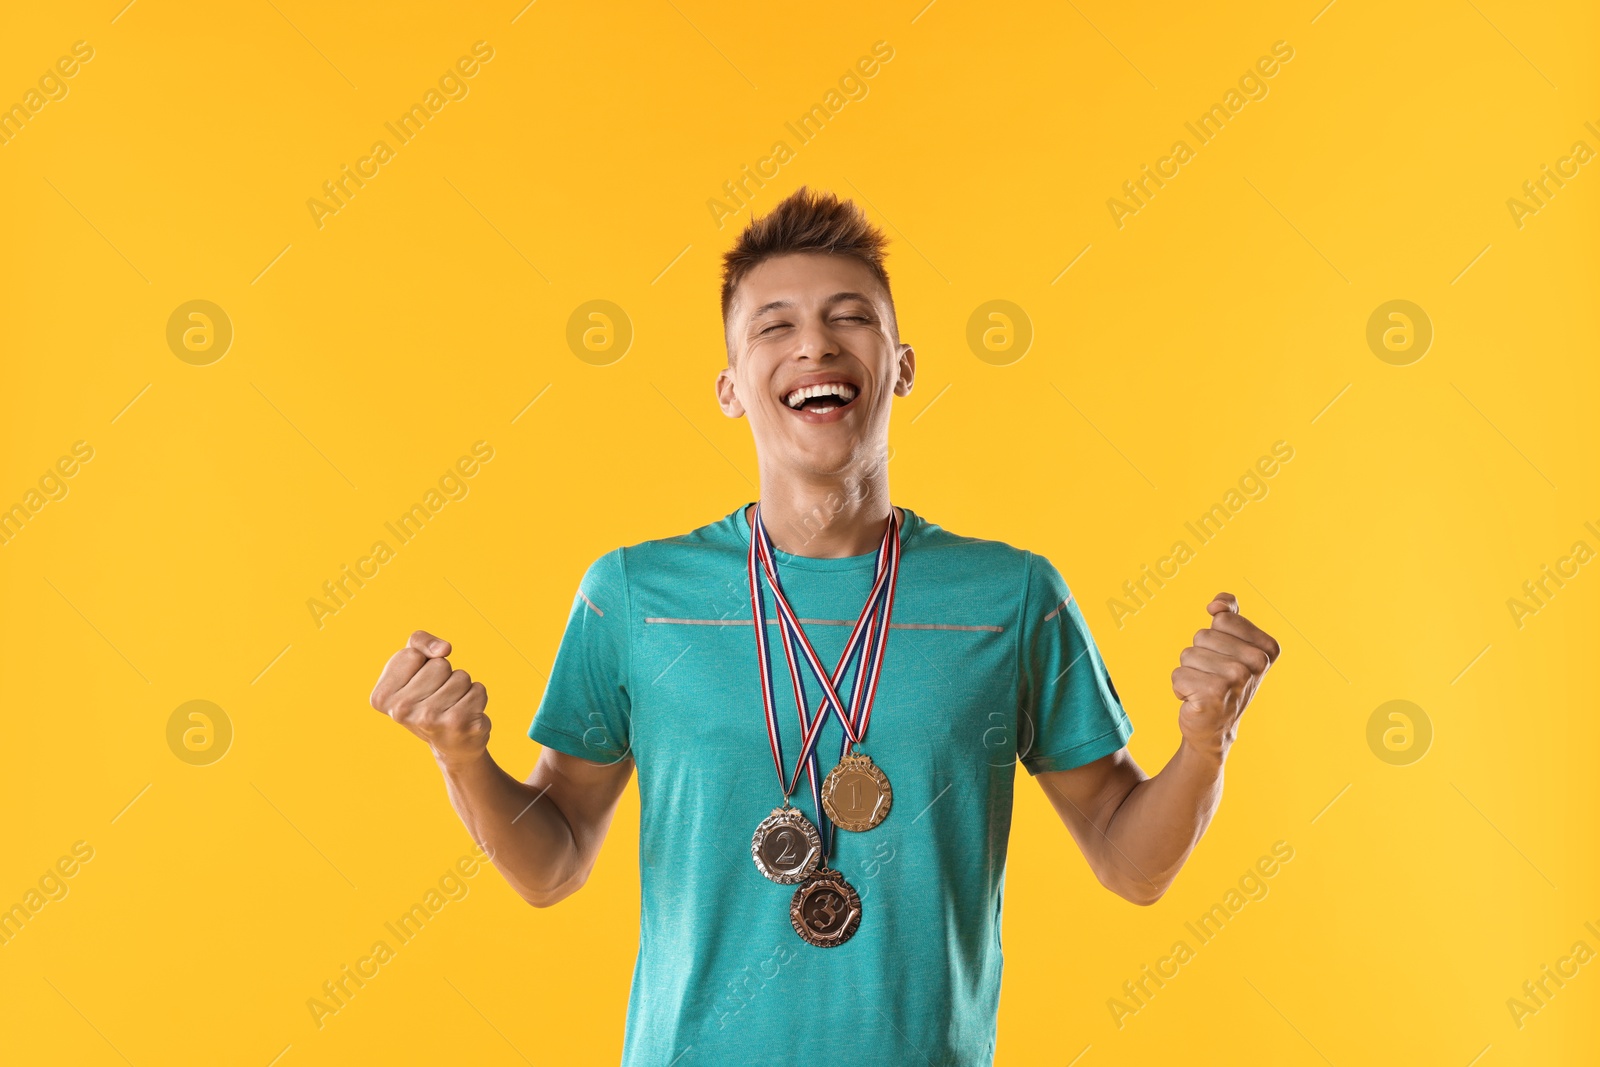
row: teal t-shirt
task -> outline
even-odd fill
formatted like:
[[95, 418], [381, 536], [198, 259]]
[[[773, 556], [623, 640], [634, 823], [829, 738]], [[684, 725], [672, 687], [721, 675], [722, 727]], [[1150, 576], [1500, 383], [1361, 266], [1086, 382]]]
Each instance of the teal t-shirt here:
[[[751, 862], [750, 835], [782, 799], [767, 740], [746, 573], [749, 531], [744, 507], [685, 535], [619, 548], [595, 560], [582, 579], [530, 736], [541, 745], [595, 762], [635, 759], [640, 797], [640, 940], [626, 1024], [623, 1067], [722, 1067], [743, 1062], [782, 1067], [834, 1062], [974, 1067], [993, 1060], [1002, 965], [1001, 905], [1017, 761], [1033, 774], [1079, 766], [1121, 749], [1133, 731], [1076, 602], [1058, 571], [1043, 557], [1000, 542], [957, 536], [903, 508], [902, 553], [893, 617], [868, 736], [863, 747], [892, 782], [893, 807], [881, 825], [864, 833], [835, 830], [831, 866], [844, 874], [863, 900], [859, 929], [840, 947], [814, 948], [795, 934], [788, 912], [794, 888], [766, 880]], [[827, 559], [778, 554], [783, 589], [830, 673], [874, 579], [874, 554]], [[785, 758], [793, 767], [800, 731], [770, 592], [764, 593]], [[830, 716], [818, 746], [823, 775], [838, 759], [842, 727]], [[816, 823], [816, 802], [803, 778], [792, 802]], [[819, 686], [807, 675], [807, 699], [820, 701]]]

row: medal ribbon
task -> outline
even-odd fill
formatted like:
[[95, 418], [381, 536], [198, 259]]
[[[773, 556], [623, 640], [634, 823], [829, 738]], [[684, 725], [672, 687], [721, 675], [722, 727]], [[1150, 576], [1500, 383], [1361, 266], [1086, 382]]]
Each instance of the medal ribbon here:
[[[882, 664], [888, 636], [897, 584], [900, 549], [897, 529], [895, 543], [889, 557], [889, 575], [880, 624], [875, 624], [875, 635], [869, 639], [861, 670], [857, 671], [850, 707], [857, 712], [853, 737], [848, 730], [841, 740], [840, 758], [844, 758], [852, 743], [860, 744], [865, 740], [870, 722], [872, 708], [881, 674]], [[869, 673], [866, 667], [866, 658], [871, 658], [872, 665]], [[863, 680], [867, 688], [863, 699]]]
[[[845, 734], [841, 741], [841, 757], [865, 738], [887, 639], [900, 556], [899, 517], [893, 512], [878, 553], [876, 579], [831, 679], [823, 670], [821, 662], [781, 589], [781, 582], [774, 567], [775, 551], [760, 519], [758, 506], [752, 539], [752, 551], [758, 550], [777, 602], [786, 656], [796, 691], [797, 710], [805, 739], [804, 756], [809, 758], [809, 771], [814, 795], [818, 795], [818, 769], [813, 746], [829, 707], [838, 715]], [[809, 724], [799, 709], [809, 707], [794, 650], [796, 644], [824, 691], [824, 701]], [[840, 699], [837, 688], [863, 637], [875, 652], [863, 656], [862, 668], [857, 672], [848, 711]], [[872, 663], [869, 683], [867, 661], [870, 656]], [[791, 779], [789, 790], [799, 783]]]
[[[867, 620], [875, 618], [884, 602], [890, 570], [889, 556], [898, 550], [898, 537], [891, 538], [892, 530], [886, 528], [885, 537], [878, 550], [874, 584], [832, 677], [833, 708], [840, 709], [837, 693], [840, 680], [854, 659], [858, 641], [865, 639], [850, 709], [858, 707], [862, 688], [862, 680], [872, 643], [873, 627]], [[802, 709], [809, 708], [803, 677], [795, 656], [795, 645], [805, 641], [804, 633], [791, 607], [786, 617], [782, 609], [788, 605], [781, 588], [781, 580], [773, 565], [775, 552], [763, 524], [759, 534], [763, 562], [773, 586], [775, 599], [780, 603], [780, 633], [795, 690], [797, 716], [804, 734], [807, 730], [807, 719]], [[831, 853], [832, 827], [821, 804], [820, 766], [815, 748], [811, 746], [804, 761], [813, 797], [817, 804], [817, 817], [825, 865]], [[840, 756], [848, 750], [852, 738], [854, 715], [847, 713], [840, 716], [844, 731]], [[816, 728], [825, 722], [829, 704], [826, 697], [817, 710]], [[815, 670], [820, 661], [807, 645], [808, 662]], [[818, 679], [827, 688], [830, 679], [818, 672]], [[819, 733], [807, 737], [813, 746]]]
[[[839, 717], [846, 734], [845, 746], [864, 735], [840, 700], [836, 687], [865, 638], [869, 638], [874, 627], [868, 625], [881, 605], [892, 606], [892, 579], [897, 576], [899, 551], [898, 518], [894, 514], [878, 551], [875, 580], [831, 680], [805, 635], [781, 588], [773, 562], [773, 549], [760, 518], [758, 503], [752, 527], [751, 547], [747, 567], [755, 626], [766, 724], [776, 773], [786, 802], [798, 784], [801, 769], [809, 763], [813, 794], [818, 792], [815, 746], [830, 706]], [[796, 698], [797, 713], [802, 730], [802, 748], [792, 773], [786, 773], [771, 675], [764, 603], [756, 566], [759, 559], [769, 579], [780, 618], [780, 630]], [[808, 663], [823, 688], [826, 697], [811, 720], [807, 719], [808, 702], [793, 648], [798, 642]], [[888, 616], [885, 611], [874, 669], [880, 669]], [[858, 671], [852, 705], [859, 702], [864, 671]], [[876, 678], [868, 693], [876, 691]]]
[[[855, 718], [838, 696], [837, 683], [854, 652], [857, 641], [871, 629], [868, 624], [884, 591], [886, 579], [893, 570], [893, 557], [897, 556], [898, 539], [894, 537], [896, 524], [892, 519], [878, 551], [877, 576], [846, 646], [846, 653], [831, 678], [824, 669], [820, 658], [805, 635], [798, 618], [783, 593], [774, 563], [775, 552], [763, 525], [757, 526], [762, 561], [782, 620], [786, 649], [794, 676], [800, 676], [789, 643], [791, 637], [798, 644], [807, 664], [823, 689], [825, 701], [840, 718], [846, 732], [852, 741], [860, 741], [855, 725]], [[891, 566], [886, 567], [886, 556]]]

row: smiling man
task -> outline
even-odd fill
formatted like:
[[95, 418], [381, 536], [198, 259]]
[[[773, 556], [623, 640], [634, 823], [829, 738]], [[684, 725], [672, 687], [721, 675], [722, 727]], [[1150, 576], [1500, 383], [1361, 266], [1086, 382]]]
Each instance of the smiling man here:
[[629, 1066], [825, 1063], [975, 1065], [993, 1062], [1001, 971], [1000, 920], [1016, 763], [1040, 784], [1101, 884], [1135, 904], [1153, 904], [1170, 885], [1214, 815], [1239, 719], [1280, 648], [1221, 592], [1171, 676], [1182, 742], [1157, 776], [1146, 776], [1125, 747], [1133, 729], [1078, 606], [1059, 572], [1045, 557], [1004, 543], [955, 535], [889, 498], [887, 447], [892, 400], [913, 390], [916, 354], [901, 338], [884, 263], [885, 239], [853, 204], [802, 188], [747, 228], [725, 258], [722, 300], [728, 358], [715, 383], [723, 413], [748, 420], [758, 453], [761, 498], [689, 533], [606, 552], [584, 574], [530, 736], [544, 747], [526, 783], [507, 774], [489, 756], [485, 688], [449, 663], [450, 643], [419, 630], [382, 670], [371, 703], [429, 743], [457, 812], [515, 890], [535, 907], [553, 906], [586, 883], [630, 774], [639, 771], [642, 916], [622, 1060]]

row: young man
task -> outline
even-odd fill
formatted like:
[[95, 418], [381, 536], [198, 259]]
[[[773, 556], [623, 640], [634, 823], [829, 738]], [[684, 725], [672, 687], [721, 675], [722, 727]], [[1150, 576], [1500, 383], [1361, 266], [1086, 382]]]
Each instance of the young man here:
[[585, 573], [530, 735], [544, 747], [527, 782], [518, 782], [489, 757], [485, 688], [449, 663], [450, 643], [420, 631], [384, 667], [371, 703], [430, 744], [457, 812], [515, 890], [537, 908], [556, 904], [585, 884], [631, 772], [639, 770], [642, 919], [622, 1061], [635, 1066], [823, 1063], [971, 1065], [992, 1063], [1001, 972], [1000, 917], [1016, 761], [1040, 783], [1101, 883], [1130, 902], [1151, 905], [1167, 889], [1214, 815], [1239, 718], [1280, 648], [1222, 592], [1171, 677], [1183, 741], [1159, 775], [1147, 777], [1124, 747], [1133, 730], [1076, 602], [1048, 559], [1006, 544], [958, 536], [890, 500], [886, 455], [892, 398], [912, 391], [916, 355], [900, 338], [884, 263], [884, 238], [853, 204], [802, 188], [746, 229], [725, 259], [723, 305], [728, 361], [715, 383], [722, 412], [749, 420], [760, 463], [760, 499], [698, 530], [605, 553]]

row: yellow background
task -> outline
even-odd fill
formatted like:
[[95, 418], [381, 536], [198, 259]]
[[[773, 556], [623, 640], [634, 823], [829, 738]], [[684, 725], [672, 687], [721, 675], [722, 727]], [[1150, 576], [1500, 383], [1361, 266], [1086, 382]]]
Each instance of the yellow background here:
[[[418, 626], [446, 635], [491, 693], [495, 757], [521, 775], [537, 757], [526, 731], [582, 568], [603, 551], [717, 519], [757, 493], [749, 433], [716, 411], [718, 257], [749, 210], [719, 229], [706, 202], [783, 138], [796, 151], [753, 207], [809, 182], [858, 199], [890, 233], [899, 319], [921, 370], [893, 425], [893, 497], [955, 532], [1001, 539], [1047, 554], [1071, 581], [1138, 728], [1132, 751], [1154, 773], [1178, 741], [1168, 675], [1217, 589], [1230, 589], [1286, 649], [1244, 722], [1218, 820], [1165, 900], [1139, 910], [1100, 890], [1036, 787], [1020, 780], [1006, 906], [999, 1064], [1575, 1064], [1595, 1061], [1600, 965], [1590, 963], [1519, 1029], [1505, 1003], [1600, 924], [1594, 661], [1600, 576], [1591, 562], [1519, 629], [1505, 603], [1600, 523], [1593, 431], [1600, 164], [1590, 163], [1520, 229], [1505, 202], [1600, 124], [1591, 5], [1513, 3], [1150, 5], [814, 4], [788, 10], [709, 2], [339, 5], [280, 0], [231, 4], [29, 4], [0, 33], [0, 103], [18, 100], [80, 39], [95, 55], [0, 153], [5, 228], [0, 505], [16, 504], [79, 439], [95, 454], [0, 552], [5, 678], [0, 907], [19, 901], [77, 840], [95, 854], [0, 952], [1, 1060], [96, 1064], [615, 1063], [637, 937], [636, 795], [631, 788], [590, 886], [552, 911], [529, 909], [487, 871], [319, 1030], [305, 1005], [471, 848], [424, 747], [366, 705], [381, 663]], [[305, 605], [479, 439], [496, 450], [469, 487], [320, 629]], [[1226, 529], [1120, 629], [1105, 606], [1279, 439], [1296, 454]], [[1106, 1006], [1280, 839], [1295, 859], [1120, 1030]], [[481, 39], [495, 57], [320, 230], [306, 204]], [[1105, 203], [1158, 157], [1280, 39], [1295, 57], [1120, 230]], [[1393, 367], [1366, 346], [1367, 317], [1392, 298], [1422, 306], [1436, 335], [1421, 361]], [[967, 347], [968, 315], [993, 298], [1022, 306], [1036, 333], [1024, 359], [995, 367]], [[596, 367], [567, 348], [567, 316], [594, 298], [624, 307], [635, 337], [621, 361]], [[193, 298], [223, 307], [236, 335], [222, 360], [194, 367], [167, 347], [167, 318]], [[1435, 737], [1421, 761], [1391, 766], [1367, 747], [1368, 716], [1394, 698], [1424, 708]], [[188, 765], [166, 743], [173, 709], [196, 698], [221, 706], [235, 734], [220, 762]], [[784, 130], [881, 39], [895, 54], [809, 145]]]

